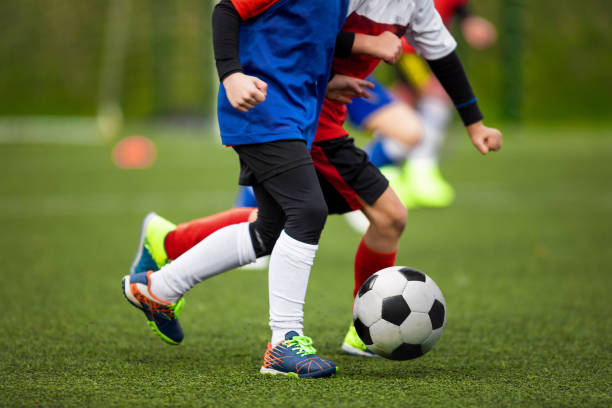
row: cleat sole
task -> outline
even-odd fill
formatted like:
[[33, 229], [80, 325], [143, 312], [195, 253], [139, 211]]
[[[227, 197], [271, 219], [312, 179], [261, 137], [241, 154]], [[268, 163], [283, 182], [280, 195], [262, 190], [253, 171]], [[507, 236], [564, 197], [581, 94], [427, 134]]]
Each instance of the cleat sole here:
[[262, 366], [260, 369], [260, 373], [266, 375], [281, 375], [292, 378], [323, 378], [328, 377], [332, 375], [337, 372], [337, 367], [334, 367], [333, 370], [327, 370], [323, 372], [317, 373], [313, 373], [312, 375], [306, 374], [300, 375], [294, 372], [285, 372], [269, 368]]
[[373, 358], [379, 358], [380, 356], [374, 353], [368, 352], [349, 345], [350, 344], [344, 343], [343, 343], [341, 347], [341, 350], [347, 354], [358, 356]]

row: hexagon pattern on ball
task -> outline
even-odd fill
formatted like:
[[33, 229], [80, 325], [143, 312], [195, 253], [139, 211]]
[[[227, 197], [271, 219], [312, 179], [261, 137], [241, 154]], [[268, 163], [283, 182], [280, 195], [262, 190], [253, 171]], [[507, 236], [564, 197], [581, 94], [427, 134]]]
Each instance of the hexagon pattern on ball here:
[[373, 282], [372, 290], [376, 292], [384, 299], [384, 298], [396, 295], [401, 294], [407, 282], [404, 276], [400, 273], [395, 270], [386, 269], [390, 271], [384, 274], [378, 275], [378, 278]]
[[354, 303], [353, 317], [357, 333], [370, 350], [384, 357], [395, 360], [406, 360], [419, 357], [431, 350], [440, 338], [446, 324], [446, 307], [445, 300], [439, 288], [431, 278], [422, 272], [408, 267], [396, 266], [381, 270], [368, 279], [360, 289]]
[[430, 335], [432, 331], [432, 323], [427, 313], [412, 312], [404, 322], [400, 326], [400, 333], [404, 343], [415, 344], [422, 344]]
[[402, 294], [411, 310], [417, 312], [428, 313], [435, 301], [434, 294], [428, 290], [424, 290], [425, 285], [422, 282], [416, 281], [407, 282]]
[[411, 309], [402, 295], [397, 295], [389, 297], [382, 300], [382, 308], [381, 317], [385, 320], [398, 326], [402, 324], [408, 317], [411, 312]]
[[388, 357], [398, 345], [402, 343], [399, 326], [381, 319], [370, 327], [370, 334], [373, 344], [369, 346], [370, 350], [384, 357]]
[[370, 277], [363, 283], [358, 292], [358, 296], [361, 297], [371, 290], [374, 283], [378, 277], [378, 275], [373, 275]]
[[381, 316], [383, 309], [382, 305], [383, 301], [379, 295], [374, 291], [369, 291], [360, 298], [359, 309], [355, 311], [359, 314], [361, 322], [368, 327], [372, 325], [376, 322], [381, 319]]
[[357, 334], [366, 345], [372, 345], [373, 342], [370, 335], [369, 328], [368, 326], [365, 326], [358, 318], [354, 320], [354, 324]]

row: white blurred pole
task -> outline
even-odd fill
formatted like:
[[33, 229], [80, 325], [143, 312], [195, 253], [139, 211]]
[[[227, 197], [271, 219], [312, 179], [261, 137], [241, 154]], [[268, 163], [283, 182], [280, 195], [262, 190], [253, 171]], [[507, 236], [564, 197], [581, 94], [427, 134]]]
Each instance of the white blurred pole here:
[[105, 27], [103, 50], [99, 81], [98, 100], [98, 115], [97, 120], [99, 133], [104, 142], [116, 139], [122, 131], [123, 119], [121, 104], [121, 94], [123, 74], [129, 31], [130, 15], [132, 7], [132, 0], [109, 0], [108, 12]]

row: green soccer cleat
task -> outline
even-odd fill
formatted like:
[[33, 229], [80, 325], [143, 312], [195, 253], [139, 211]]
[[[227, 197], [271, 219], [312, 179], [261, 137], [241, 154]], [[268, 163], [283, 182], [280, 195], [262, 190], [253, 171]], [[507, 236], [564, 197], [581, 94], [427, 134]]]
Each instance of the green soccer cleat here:
[[[442, 176], [438, 165], [435, 163], [415, 160], [405, 163], [401, 172], [404, 185], [407, 190], [404, 194], [410, 197], [410, 204], [414, 207], [445, 208], [451, 205], [455, 197], [454, 189]], [[409, 203], [404, 203], [410, 208]]]
[[168, 256], [165, 249], [164, 242], [165, 238], [168, 233], [176, 228], [175, 225], [153, 212], [150, 212], [145, 218], [142, 224], [137, 253], [130, 269], [130, 275], [151, 271], [157, 271], [163, 266], [168, 263]]
[[416, 207], [416, 203], [413, 201], [409, 184], [406, 181], [404, 177], [404, 172], [400, 170], [397, 166], [391, 165], [389, 166], [385, 166], [380, 168], [381, 173], [386, 177], [389, 182], [389, 186], [393, 189], [404, 205], [409, 209]]
[[351, 355], [367, 357], [380, 357], [368, 349], [367, 347], [359, 337], [353, 324], [351, 324], [342, 344], [341, 349], [346, 353]]

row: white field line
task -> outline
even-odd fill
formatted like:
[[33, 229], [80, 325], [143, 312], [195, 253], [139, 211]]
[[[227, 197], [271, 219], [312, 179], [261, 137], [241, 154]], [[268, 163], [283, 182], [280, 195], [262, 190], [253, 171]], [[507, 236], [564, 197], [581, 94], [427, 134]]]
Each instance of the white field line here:
[[605, 191], [581, 190], [579, 191], [572, 187], [564, 186], [559, 184], [544, 186], [539, 191], [523, 192], [505, 190], [500, 186], [468, 184], [455, 185], [458, 198], [456, 204], [468, 208], [474, 208], [494, 212], [498, 211], [505, 212], [514, 210], [521, 211], [529, 210], [542, 211], [565, 208], [573, 210], [580, 208], [587, 210], [601, 210], [608, 211], [612, 210], [612, 189]]
[[[203, 216], [213, 211], [222, 210], [230, 207], [235, 197], [236, 189], [221, 190], [177, 192], [150, 192], [139, 194], [132, 193], [52, 194], [33, 196], [0, 196], [0, 217], [59, 216], [81, 216], [127, 214], [143, 215], [150, 211], [166, 212], [170, 211], [201, 212]], [[505, 191], [499, 188], [478, 188], [474, 185], [457, 186], [458, 199], [451, 209], [466, 211], [476, 211], [492, 213], [511, 213], [540, 212], [552, 209], [574, 211], [581, 209], [585, 211], [608, 212], [612, 211], [612, 191], [602, 192], [582, 191], [540, 191], [527, 194], [514, 191]]]
[[81, 194], [67, 194], [32, 196], [0, 196], [0, 217], [59, 216], [81, 216], [127, 214], [143, 215], [150, 211], [165, 212], [175, 210], [194, 212], [202, 212], [203, 217], [214, 210], [221, 210], [231, 207], [234, 198], [237, 190], [213, 190], [213, 191], [169, 193], [163, 192], [151, 192], [140, 194], [129, 193]]
[[99, 136], [95, 118], [36, 117], [23, 118], [13, 117], [0, 118], [0, 143], [51, 144], [101, 144], [102, 142]]

